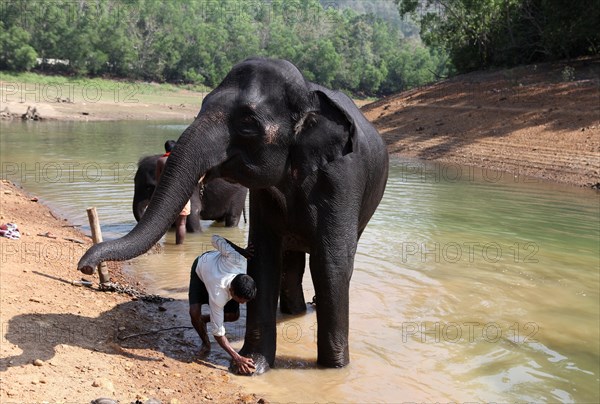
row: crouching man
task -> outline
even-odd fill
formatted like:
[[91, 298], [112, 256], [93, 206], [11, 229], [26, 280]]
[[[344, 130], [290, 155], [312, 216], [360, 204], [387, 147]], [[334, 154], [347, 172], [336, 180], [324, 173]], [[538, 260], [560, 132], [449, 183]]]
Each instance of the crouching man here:
[[[191, 321], [202, 342], [201, 355], [207, 354], [211, 348], [207, 330], [211, 332], [217, 342], [231, 357], [238, 367], [240, 374], [252, 374], [255, 370], [255, 365], [252, 359], [239, 355], [231, 346], [225, 334], [224, 322], [236, 321], [240, 316], [239, 304], [243, 304], [255, 298], [257, 290], [254, 280], [246, 274], [247, 260], [252, 257], [253, 249], [251, 244], [245, 249], [238, 246], [228, 240], [213, 234], [212, 243], [216, 250], [209, 251], [196, 258], [191, 269], [189, 292], [189, 310]], [[209, 305], [210, 315], [202, 315], [201, 308], [204, 303]]]

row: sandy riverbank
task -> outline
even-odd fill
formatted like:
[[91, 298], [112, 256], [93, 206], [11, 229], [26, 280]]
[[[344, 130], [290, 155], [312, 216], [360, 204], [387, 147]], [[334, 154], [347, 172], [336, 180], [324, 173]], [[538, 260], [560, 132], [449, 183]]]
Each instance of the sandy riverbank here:
[[190, 123], [198, 113], [203, 97], [207, 94], [183, 89], [170, 91], [158, 89], [152, 92], [147, 89], [150, 84], [136, 86], [136, 84], [115, 82], [112, 86], [103, 88], [90, 83], [84, 84], [70, 83], [24, 83], [13, 81], [10, 77], [0, 81], [0, 111], [4, 120], [18, 120], [30, 109], [35, 109], [43, 120], [84, 121], [131, 120], [184, 120]]
[[[197, 359], [197, 339], [191, 330], [181, 329], [124, 340], [118, 338], [155, 329], [189, 326], [188, 318], [175, 317], [173, 308], [182, 302], [152, 303], [123, 294], [97, 291], [97, 284], [91, 288], [71, 285], [70, 281], [82, 279], [75, 267], [80, 257], [91, 244], [91, 240], [64, 220], [56, 216], [23, 190], [3, 180], [0, 184], [0, 224], [11, 222], [17, 224], [22, 237], [15, 241], [0, 236], [0, 312], [2, 328], [2, 342], [0, 346], [0, 403], [49, 402], [53, 403], [70, 402], [87, 403], [99, 397], [107, 397], [128, 403], [156, 398], [165, 403], [193, 403], [204, 402], [255, 403], [262, 399], [255, 395], [243, 392], [237, 387], [229, 373]], [[122, 274], [119, 265], [111, 265], [110, 269], [113, 281], [141, 287]], [[97, 283], [96, 276], [87, 278]]]

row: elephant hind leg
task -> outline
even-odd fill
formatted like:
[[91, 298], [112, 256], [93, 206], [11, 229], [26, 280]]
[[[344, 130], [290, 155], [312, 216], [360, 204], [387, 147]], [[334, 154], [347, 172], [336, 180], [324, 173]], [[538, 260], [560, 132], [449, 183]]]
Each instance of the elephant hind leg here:
[[300, 314], [306, 312], [306, 303], [302, 287], [302, 279], [304, 274], [305, 264], [305, 252], [287, 251], [283, 255], [282, 276], [280, 294], [280, 309], [282, 313], [289, 314]]
[[202, 231], [202, 227], [198, 216], [196, 215], [189, 215], [186, 221], [186, 229], [188, 233], [201, 233]]
[[229, 213], [228, 215], [227, 213], [224, 219], [226, 228], [227, 227], [237, 227], [239, 223], [240, 218], [239, 215], [237, 215]]

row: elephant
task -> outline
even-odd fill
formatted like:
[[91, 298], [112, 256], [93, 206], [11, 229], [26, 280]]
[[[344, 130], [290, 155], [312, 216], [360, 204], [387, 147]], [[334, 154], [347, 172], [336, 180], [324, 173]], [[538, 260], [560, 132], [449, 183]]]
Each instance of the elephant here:
[[[186, 221], [186, 228], [188, 232], [202, 232], [200, 220], [214, 220], [220, 222], [224, 222], [226, 227], [237, 227], [242, 213], [245, 218], [245, 205], [248, 189], [238, 184], [230, 183], [218, 177], [207, 183], [197, 184], [191, 198], [191, 212]], [[139, 161], [134, 180], [134, 194], [132, 208], [135, 219], [139, 222], [147, 207], [156, 188], [156, 163], [161, 154], [142, 157]]]
[[201, 204], [200, 217], [204, 220], [213, 220], [224, 223], [226, 227], [237, 227], [241, 214], [246, 221], [245, 204], [249, 189], [237, 183], [233, 183], [221, 178], [214, 178], [208, 182], [204, 183], [200, 190], [201, 198]]
[[276, 318], [278, 302], [282, 313], [301, 314], [307, 310], [301, 284], [307, 255], [317, 303], [317, 364], [324, 367], [339, 368], [349, 364], [349, 291], [358, 241], [383, 196], [388, 176], [389, 156], [381, 136], [348, 96], [307, 80], [295, 65], [285, 60], [254, 57], [236, 64], [217, 87], [206, 96], [194, 121], [183, 132], [170, 156], [155, 195], [139, 223], [124, 237], [92, 246], [79, 260], [78, 270], [91, 274], [100, 262], [108, 260], [127, 260], [142, 254], [154, 244], [173, 221], [192, 193], [199, 178], [223, 178], [240, 184], [250, 189], [249, 241], [254, 247], [254, 255], [248, 262], [247, 273], [255, 280], [258, 290], [256, 298], [248, 302], [244, 343], [240, 351], [243, 356], [262, 355], [273, 368], [276, 352]]

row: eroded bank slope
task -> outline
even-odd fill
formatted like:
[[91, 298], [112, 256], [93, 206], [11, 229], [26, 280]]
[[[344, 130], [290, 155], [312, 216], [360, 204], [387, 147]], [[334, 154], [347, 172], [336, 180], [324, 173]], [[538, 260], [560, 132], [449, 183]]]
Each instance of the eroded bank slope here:
[[423, 159], [481, 167], [583, 186], [597, 186], [600, 181], [600, 59], [548, 65], [535, 65], [490, 72], [478, 72], [460, 76], [425, 87], [394, 95], [363, 107], [365, 114], [376, 126], [386, 141], [390, 152]]

